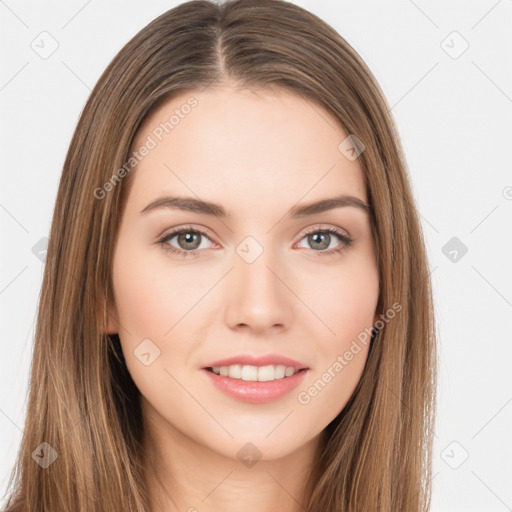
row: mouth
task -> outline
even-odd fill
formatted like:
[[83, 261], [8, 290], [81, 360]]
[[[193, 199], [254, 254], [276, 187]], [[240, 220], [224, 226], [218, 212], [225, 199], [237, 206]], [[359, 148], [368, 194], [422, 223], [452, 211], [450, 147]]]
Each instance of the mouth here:
[[225, 395], [238, 401], [254, 404], [260, 404], [278, 400], [283, 397], [301, 384], [310, 368], [296, 360], [280, 354], [255, 355], [246, 353], [233, 356], [211, 362], [201, 368], [201, 372], [206, 378], [206, 383], [225, 394]]
[[237, 401], [252, 404], [262, 404], [276, 401], [288, 394], [302, 383], [310, 368], [295, 368], [282, 365], [268, 365], [259, 367], [248, 365], [228, 365], [219, 367], [215, 366], [202, 368], [201, 372], [206, 378], [207, 383], [228, 397]]

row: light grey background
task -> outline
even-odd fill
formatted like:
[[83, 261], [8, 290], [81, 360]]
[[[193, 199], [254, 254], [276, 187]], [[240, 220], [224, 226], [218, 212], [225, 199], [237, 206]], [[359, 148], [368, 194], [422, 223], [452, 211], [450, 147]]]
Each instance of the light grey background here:
[[[512, 8], [511, 0], [459, 1], [295, 0], [336, 28], [367, 62], [385, 92], [400, 130], [427, 242], [435, 294], [440, 351], [438, 419], [436, 429], [433, 511], [512, 511], [512, 379], [511, 374], [512, 250], [511, 229], [512, 195], [512, 50], [511, 46]], [[0, 81], [1, 177], [0, 196], [1, 256], [0, 289], [1, 332], [0, 407], [0, 490], [3, 494], [22, 436], [36, 311], [44, 265], [31, 251], [41, 238], [48, 236], [60, 172], [77, 119], [94, 83], [117, 52], [139, 29], [179, 2], [173, 1], [26, 1], [0, 0], [0, 33], [2, 52]], [[40, 54], [58, 43], [58, 49], [50, 56]], [[461, 243], [468, 249], [462, 256]]]

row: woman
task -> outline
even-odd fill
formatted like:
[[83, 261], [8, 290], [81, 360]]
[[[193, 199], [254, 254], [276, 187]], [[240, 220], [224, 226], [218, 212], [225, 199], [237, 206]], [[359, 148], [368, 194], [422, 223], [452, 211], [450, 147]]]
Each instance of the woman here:
[[138, 33], [117, 55], [97, 83], [81, 115], [65, 161], [52, 224], [39, 309], [25, 431], [12, 481], [7, 511], [114, 511], [214, 510], [355, 511], [426, 511], [429, 507], [435, 392], [435, 334], [430, 281], [423, 237], [396, 128], [380, 88], [364, 62], [337, 32], [306, 10], [281, 0], [231, 0], [219, 5], [201, 0], [171, 8]]

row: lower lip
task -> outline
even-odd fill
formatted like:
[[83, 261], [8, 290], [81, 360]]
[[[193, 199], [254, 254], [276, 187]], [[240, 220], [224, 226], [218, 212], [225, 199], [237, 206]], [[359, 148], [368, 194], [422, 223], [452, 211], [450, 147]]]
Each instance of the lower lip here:
[[202, 369], [202, 372], [206, 373], [208, 377], [215, 386], [229, 396], [243, 402], [256, 404], [261, 403], [267, 403], [278, 399], [295, 389], [303, 380], [308, 369], [301, 370], [292, 376], [270, 381], [263, 382], [255, 381], [246, 381], [218, 375], [206, 369]]

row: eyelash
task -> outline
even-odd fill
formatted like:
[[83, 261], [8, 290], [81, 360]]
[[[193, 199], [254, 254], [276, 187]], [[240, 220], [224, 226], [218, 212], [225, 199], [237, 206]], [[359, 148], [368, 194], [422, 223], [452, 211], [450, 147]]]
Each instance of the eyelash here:
[[[204, 236], [209, 239], [209, 236], [204, 231], [191, 227], [185, 227], [175, 230], [160, 237], [157, 242], [164, 251], [172, 253], [178, 254], [184, 257], [191, 257], [198, 256], [200, 250], [188, 251], [177, 249], [169, 244], [167, 243], [178, 234], [190, 232]], [[338, 230], [334, 228], [320, 228], [315, 227], [306, 231], [300, 240], [313, 233], [325, 233], [332, 234], [339, 238], [341, 243], [338, 248], [327, 251], [314, 251], [317, 256], [331, 256], [342, 252], [350, 247], [353, 241], [351, 237], [343, 234]]]

